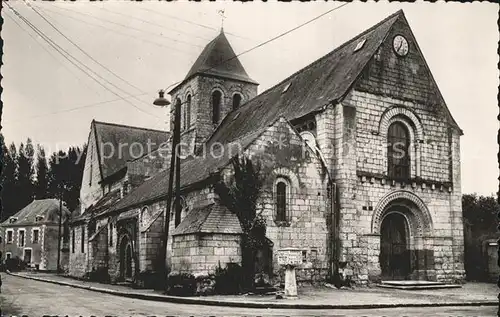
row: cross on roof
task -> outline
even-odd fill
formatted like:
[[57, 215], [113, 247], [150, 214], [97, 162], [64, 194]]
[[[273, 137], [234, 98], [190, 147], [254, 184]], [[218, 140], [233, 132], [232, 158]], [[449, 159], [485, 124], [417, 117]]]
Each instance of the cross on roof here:
[[225, 13], [225, 9], [222, 9], [218, 11], [218, 13], [221, 17], [221, 31], [223, 31], [224, 18], [225, 20], [226, 16], [223, 14]]

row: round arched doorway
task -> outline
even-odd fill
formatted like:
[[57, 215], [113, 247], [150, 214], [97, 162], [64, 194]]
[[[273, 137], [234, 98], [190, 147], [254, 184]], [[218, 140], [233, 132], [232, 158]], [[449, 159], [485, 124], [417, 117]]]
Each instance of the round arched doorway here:
[[120, 277], [125, 280], [133, 278], [132, 277], [132, 249], [130, 240], [127, 236], [123, 236], [120, 243]]
[[382, 278], [387, 279], [398, 280], [405, 279], [409, 276], [411, 267], [410, 263], [409, 240], [409, 228], [407, 219], [403, 214], [395, 211], [388, 212], [381, 222], [380, 246], [380, 253], [379, 260], [381, 268]]

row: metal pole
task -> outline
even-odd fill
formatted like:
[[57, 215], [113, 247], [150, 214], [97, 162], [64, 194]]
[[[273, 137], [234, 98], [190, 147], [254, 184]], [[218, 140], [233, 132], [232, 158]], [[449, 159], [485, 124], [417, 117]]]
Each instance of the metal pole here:
[[61, 189], [60, 197], [59, 212], [58, 234], [58, 242], [57, 261], [57, 272], [60, 273], [60, 262], [61, 242], [61, 233], [62, 213], [62, 204], [63, 190]]
[[162, 256], [163, 262], [164, 276], [165, 288], [166, 286], [166, 281], [168, 277], [167, 260], [167, 255], [168, 239], [169, 231], [170, 215], [172, 200], [173, 184], [175, 168], [177, 153], [177, 145], [179, 144], [180, 136], [180, 103], [176, 102], [174, 110], [174, 133], [172, 139], [172, 144], [171, 157], [169, 178], [167, 198], [167, 205], [165, 210], [164, 235], [164, 243], [161, 251], [165, 254]]

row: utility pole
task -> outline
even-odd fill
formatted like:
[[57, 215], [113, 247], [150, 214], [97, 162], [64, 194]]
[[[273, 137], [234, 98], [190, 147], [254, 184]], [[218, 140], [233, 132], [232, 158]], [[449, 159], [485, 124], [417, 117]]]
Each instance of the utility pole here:
[[[168, 254], [167, 252], [169, 231], [170, 217], [173, 194], [173, 188], [174, 174], [176, 174], [176, 188], [175, 211], [179, 210], [180, 206], [180, 202], [179, 198], [180, 194], [180, 155], [179, 151], [180, 135], [180, 114], [181, 102], [176, 102], [174, 109], [174, 126], [172, 139], [171, 160], [170, 162], [169, 179], [164, 221], [164, 236], [162, 250], [162, 258], [164, 274], [164, 286], [166, 287], [166, 282], [168, 277], [167, 258]], [[156, 99], [153, 104], [160, 106], [167, 106], [171, 103], [164, 97], [164, 91], [159, 91], [159, 98]]]
[[61, 272], [60, 263], [61, 243], [61, 234], [62, 214], [62, 207], [63, 191], [64, 187], [62, 187], [60, 192], [59, 207], [59, 214], [58, 233], [58, 241], [57, 260], [57, 273], [59, 273]]

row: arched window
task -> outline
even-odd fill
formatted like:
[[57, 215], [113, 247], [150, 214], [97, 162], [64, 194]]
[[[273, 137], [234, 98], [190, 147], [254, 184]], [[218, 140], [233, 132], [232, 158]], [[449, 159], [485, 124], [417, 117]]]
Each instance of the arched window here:
[[146, 224], [144, 223], [146, 219], [148, 216], [148, 207], [145, 207], [141, 209], [139, 222], [140, 222], [141, 226], [142, 225]]
[[181, 196], [179, 199], [180, 199], [179, 205], [180, 207], [178, 210], [176, 209], [175, 198], [174, 199], [172, 209], [174, 210], [175, 214], [175, 220], [174, 218], [175, 223], [175, 227], [177, 227], [180, 223], [182, 219], [182, 212], [186, 207], [187, 206], [184, 197]]
[[186, 105], [186, 113], [185, 115], [186, 127], [188, 130], [191, 124], [191, 95], [189, 95], [187, 96]]
[[220, 108], [221, 104], [222, 94], [220, 91], [217, 90], [212, 93], [212, 120], [213, 124], [218, 124], [220, 119]]
[[282, 180], [281, 180], [276, 183], [276, 210], [277, 212], [276, 217], [276, 221], [286, 221], [287, 207], [287, 183], [286, 183]]
[[410, 179], [410, 135], [407, 127], [403, 123], [396, 121], [389, 126], [388, 133], [388, 148], [387, 152], [388, 166], [388, 177], [396, 179]]
[[233, 95], [233, 110], [234, 110], [238, 109], [240, 105], [242, 100], [242, 96], [238, 93], [237, 93]]

